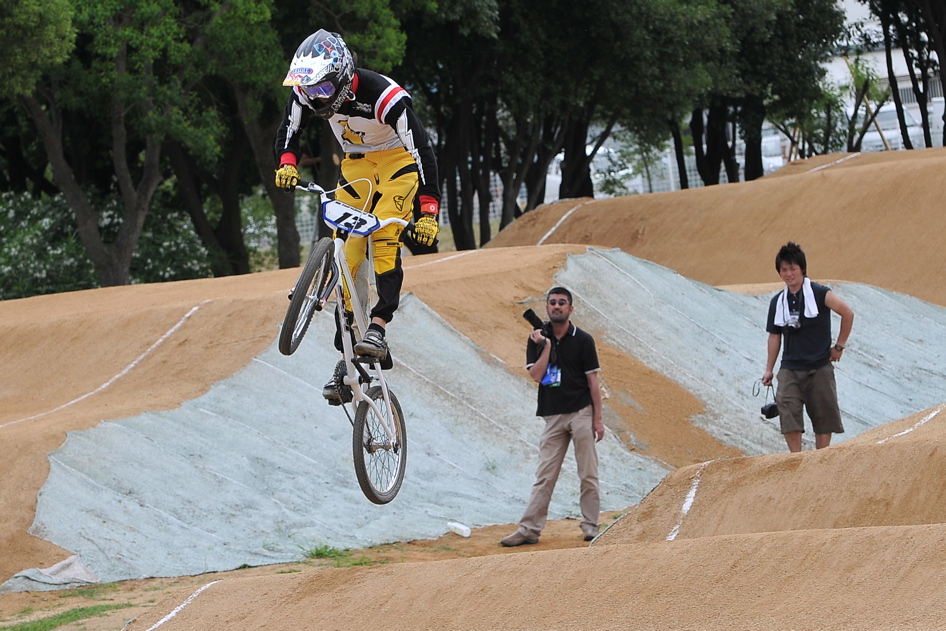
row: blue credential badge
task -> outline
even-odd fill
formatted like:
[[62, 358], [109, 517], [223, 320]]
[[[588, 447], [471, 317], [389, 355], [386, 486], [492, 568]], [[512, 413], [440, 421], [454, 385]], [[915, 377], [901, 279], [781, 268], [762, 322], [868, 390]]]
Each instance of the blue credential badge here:
[[561, 373], [560, 368], [556, 365], [549, 365], [541, 382], [542, 386], [557, 387], [561, 385]]

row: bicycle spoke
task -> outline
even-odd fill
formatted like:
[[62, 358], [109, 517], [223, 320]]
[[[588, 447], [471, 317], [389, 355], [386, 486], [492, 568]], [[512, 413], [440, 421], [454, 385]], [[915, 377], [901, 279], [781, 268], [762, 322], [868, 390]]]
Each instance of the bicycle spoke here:
[[[402, 483], [406, 464], [406, 434], [400, 407], [393, 393], [389, 393], [391, 402], [392, 431], [396, 439], [390, 440], [384, 426], [384, 422], [366, 401], [359, 404], [355, 419], [353, 448], [356, 474], [363, 491], [370, 501], [381, 504], [391, 501], [397, 493]], [[376, 405], [380, 414], [387, 416], [388, 408], [385, 404], [381, 387], [375, 386], [366, 394]]]

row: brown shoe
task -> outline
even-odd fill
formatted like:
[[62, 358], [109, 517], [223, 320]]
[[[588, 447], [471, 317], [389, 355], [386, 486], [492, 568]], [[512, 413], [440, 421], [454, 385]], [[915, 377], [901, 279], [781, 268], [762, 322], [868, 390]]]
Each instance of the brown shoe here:
[[538, 543], [538, 537], [531, 537], [517, 530], [516, 532], [502, 539], [500, 543], [506, 547], [513, 547], [525, 544], [534, 544]]

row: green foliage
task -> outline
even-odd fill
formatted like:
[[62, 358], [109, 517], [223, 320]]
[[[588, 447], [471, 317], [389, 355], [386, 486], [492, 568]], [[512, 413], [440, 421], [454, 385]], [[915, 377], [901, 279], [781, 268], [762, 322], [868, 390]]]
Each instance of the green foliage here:
[[660, 165], [668, 147], [665, 137], [654, 136], [623, 129], [615, 132], [613, 136], [618, 146], [617, 151], [608, 154], [609, 169], [599, 183], [599, 188], [603, 193], [617, 196], [631, 193], [627, 186], [627, 182], [632, 175], [640, 175], [645, 188], [642, 192], [653, 192], [654, 171]]
[[877, 73], [871, 65], [858, 54], [853, 60], [846, 59], [851, 77], [851, 84], [841, 86], [841, 90], [848, 93], [854, 105], [852, 113], [842, 111], [846, 124], [846, 151], [859, 151], [863, 137], [870, 127], [878, 110], [890, 99], [891, 94], [889, 86], [879, 80]]
[[73, 3], [68, 0], [0, 0], [0, 58], [3, 62], [0, 66], [0, 97], [8, 97], [31, 92], [42, 73], [64, 61], [74, 47], [75, 32], [72, 22]]
[[[28, 194], [2, 193], [0, 197], [0, 299], [14, 299], [97, 287], [98, 283], [94, 269], [77, 235], [74, 215], [61, 196], [33, 199]], [[207, 253], [197, 238], [186, 216], [168, 206], [160, 204], [161, 196], [146, 220], [138, 247], [132, 259], [132, 283], [147, 283], [200, 278], [210, 276]], [[120, 226], [120, 203], [112, 198], [96, 202], [100, 212], [100, 228], [106, 240], [113, 239]]]
[[206, 278], [212, 276], [207, 252], [194, 231], [188, 216], [168, 204], [161, 203], [166, 199], [159, 194], [146, 219], [139, 242], [131, 261], [131, 273], [132, 283], [151, 283]]
[[[288, 66], [288, 57], [282, 49], [277, 31], [273, 22], [275, 17], [273, 0], [240, 0], [231, 2], [208, 2], [209, 19], [199, 19], [193, 36], [201, 38], [202, 43], [194, 52], [200, 57], [196, 65], [207, 77], [267, 94], [276, 102], [283, 103], [286, 96], [281, 80]], [[252, 115], [259, 115], [265, 104], [254, 98], [249, 105], [253, 108]]]
[[269, 200], [259, 192], [243, 198], [241, 203], [242, 221], [246, 246], [249, 252], [251, 272], [271, 270], [278, 268], [278, 257], [276, 249], [277, 238], [275, 220]]
[[798, 140], [798, 150], [800, 157], [805, 158], [814, 155], [845, 151], [847, 147], [847, 126], [849, 119], [841, 93], [835, 86], [825, 85], [822, 97], [810, 104], [811, 109], [803, 116], [795, 118], [784, 118], [784, 113], [776, 109], [770, 112], [769, 119], [777, 129], [787, 136]]
[[4, 300], [97, 287], [95, 272], [76, 233], [75, 223], [72, 213], [61, 196], [34, 200], [27, 193], [0, 193], [0, 299]]
[[124, 604], [100, 605], [72, 609], [41, 620], [19, 623], [1, 628], [5, 631], [50, 631], [63, 626], [76, 623], [89, 618], [95, 617], [112, 610], [127, 608], [133, 606], [129, 603]]

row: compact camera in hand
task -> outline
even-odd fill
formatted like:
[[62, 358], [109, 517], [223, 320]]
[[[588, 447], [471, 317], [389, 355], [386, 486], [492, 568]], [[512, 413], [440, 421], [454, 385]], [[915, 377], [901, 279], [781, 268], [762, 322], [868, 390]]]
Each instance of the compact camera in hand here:
[[761, 407], [761, 413], [766, 419], [770, 419], [779, 416], [779, 412], [778, 410], [777, 403], [772, 402], [766, 404]]

